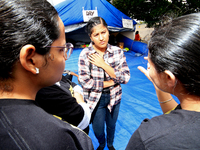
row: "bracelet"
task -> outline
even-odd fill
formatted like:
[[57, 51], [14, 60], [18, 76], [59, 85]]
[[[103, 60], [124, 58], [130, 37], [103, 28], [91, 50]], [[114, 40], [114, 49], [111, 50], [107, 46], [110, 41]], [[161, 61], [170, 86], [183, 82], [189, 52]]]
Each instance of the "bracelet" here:
[[159, 101], [159, 103], [164, 104], [162, 103], [166, 103], [172, 100], [173, 98], [170, 99], [165, 101]]

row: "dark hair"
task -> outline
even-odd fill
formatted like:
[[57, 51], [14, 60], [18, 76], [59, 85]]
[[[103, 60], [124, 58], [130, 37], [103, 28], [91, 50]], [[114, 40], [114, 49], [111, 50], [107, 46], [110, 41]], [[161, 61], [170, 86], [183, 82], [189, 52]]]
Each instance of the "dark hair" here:
[[182, 84], [189, 93], [189, 94], [196, 95], [200, 96], [200, 63], [199, 59], [200, 55], [200, 13], [194, 13], [177, 18], [170, 21], [154, 31], [148, 45], [149, 49], [149, 54], [150, 58], [155, 65], [157, 71], [160, 72], [167, 70], [171, 71]]
[[107, 29], [107, 24], [103, 18], [99, 17], [94, 17], [90, 19], [87, 24], [85, 29], [89, 36], [91, 36], [92, 32], [92, 28], [100, 24], [103, 24]]
[[139, 34], [139, 30], [138, 32], [137, 30], [135, 34]]
[[0, 71], [0, 81], [9, 80], [7, 79], [13, 78], [12, 73], [15, 64], [19, 59], [20, 50], [24, 46], [28, 44], [32, 44], [36, 48], [36, 52], [42, 55], [46, 55], [49, 52], [50, 48], [41, 48], [50, 45], [57, 39], [58, 39], [60, 35], [58, 19], [58, 14], [54, 7], [50, 3], [45, 0], [29, 0], [25, 1], [13, 0], [1, 0], [0, 3]]

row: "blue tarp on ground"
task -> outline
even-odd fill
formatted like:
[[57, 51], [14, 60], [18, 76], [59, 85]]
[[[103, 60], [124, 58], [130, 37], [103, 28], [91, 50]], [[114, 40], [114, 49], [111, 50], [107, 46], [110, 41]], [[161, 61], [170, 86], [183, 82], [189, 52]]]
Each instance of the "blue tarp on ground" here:
[[[163, 114], [162, 113], [159, 103], [158, 103], [155, 91], [152, 83], [147, 79], [145, 75], [138, 70], [137, 67], [140, 66], [146, 67], [147, 61], [145, 60], [143, 55], [138, 57], [133, 51], [127, 51], [129, 52], [125, 52], [126, 59], [129, 67], [130, 68], [131, 76], [130, 81], [126, 84], [122, 84], [122, 98], [119, 115], [116, 126], [116, 129], [114, 143], [114, 147], [118, 150], [124, 150], [130, 138], [133, 133], [137, 128], [139, 126], [143, 119], [147, 118], [151, 118], [155, 116]], [[77, 73], [78, 69], [78, 58], [80, 53], [82, 49], [75, 49], [73, 53], [70, 57], [66, 62], [66, 69]], [[93, 142], [95, 150], [98, 146], [98, 143], [96, 137], [95, 139], [94, 133], [92, 129], [92, 126], [90, 124], [90, 130], [89, 135], [91, 138]], [[77, 77], [73, 77], [73, 82], [78, 83]], [[108, 150], [108, 148], [105, 148], [105, 150]]]

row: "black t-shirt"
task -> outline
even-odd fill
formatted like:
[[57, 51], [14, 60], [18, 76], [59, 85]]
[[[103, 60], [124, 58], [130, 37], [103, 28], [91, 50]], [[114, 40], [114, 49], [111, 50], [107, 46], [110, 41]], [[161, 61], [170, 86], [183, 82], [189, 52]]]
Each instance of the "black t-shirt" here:
[[27, 149], [36, 150], [40, 149], [45, 150], [73, 150], [77, 149], [82, 150], [92, 150], [93, 148], [91, 139], [82, 131], [75, 127], [73, 127], [69, 124], [47, 113], [41, 108], [37, 106], [33, 100], [8, 99], [0, 99], [0, 150], [6, 150], [10, 149], [15, 150], [23, 149], [23, 150]]
[[81, 122], [84, 116], [84, 111], [81, 105], [79, 105], [74, 97], [73, 98], [71, 93], [73, 89], [72, 89], [76, 84], [67, 79], [63, 77], [60, 83], [61, 85], [61, 87], [57, 85], [53, 85], [42, 89], [37, 93], [35, 101], [37, 102], [39, 106], [45, 110], [47, 112], [53, 115], [59, 116], [60, 117], [65, 121], [76, 126]]
[[128, 144], [126, 148], [126, 150], [141, 150], [145, 149], [152, 150], [167, 150], [171, 149], [176, 150], [181, 150], [186, 149], [195, 150], [200, 149], [200, 141], [199, 143], [200, 135], [200, 112], [190, 111], [180, 109], [176, 109], [168, 114], [164, 114], [160, 116], [155, 117], [149, 120], [150, 119], [145, 119], [141, 124], [137, 130], [135, 131], [130, 139]]

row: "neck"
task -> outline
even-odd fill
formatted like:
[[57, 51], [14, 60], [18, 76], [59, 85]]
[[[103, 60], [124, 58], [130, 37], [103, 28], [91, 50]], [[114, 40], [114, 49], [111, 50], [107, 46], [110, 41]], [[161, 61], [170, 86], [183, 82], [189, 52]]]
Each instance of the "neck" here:
[[178, 95], [177, 98], [178, 98], [180, 102], [181, 108], [185, 110], [192, 111], [200, 112], [200, 97], [198, 96], [186, 94], [182, 94], [182, 93]]
[[13, 93], [3, 92], [3, 94], [0, 94], [0, 99], [24, 99], [31, 100], [35, 100], [35, 95], [29, 96], [31, 95], [26, 95], [25, 93], [21, 94], [22, 93], [15, 93], [11, 92]]
[[35, 97], [39, 88], [35, 88], [34, 86], [31, 86], [25, 83], [26, 84], [20, 83], [13, 83], [13, 90], [9, 92], [5, 91], [0, 91], [0, 97], [1, 99], [5, 98], [16, 99], [24, 99], [35, 100]]
[[93, 47], [97, 52], [102, 52], [100, 53], [104, 52], [103, 53], [106, 51], [107, 47], [104, 48], [96, 47], [94, 44]]
[[23, 81], [19, 80], [21, 81], [16, 81], [16, 80], [12, 82], [12, 87], [14, 88], [10, 91], [5, 91], [1, 90], [0, 93], [0, 98], [3, 99], [7, 98], [14, 99], [24, 99], [35, 100], [35, 97], [37, 93], [40, 88], [35, 86], [34, 86], [33, 82], [32, 84], [29, 82], [25, 80], [25, 77]]

